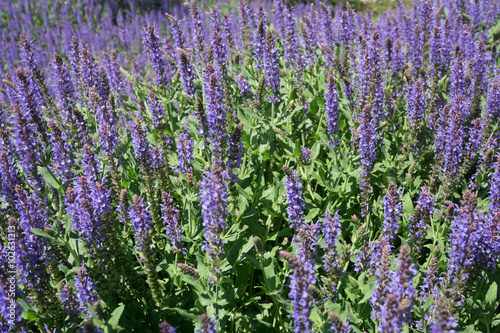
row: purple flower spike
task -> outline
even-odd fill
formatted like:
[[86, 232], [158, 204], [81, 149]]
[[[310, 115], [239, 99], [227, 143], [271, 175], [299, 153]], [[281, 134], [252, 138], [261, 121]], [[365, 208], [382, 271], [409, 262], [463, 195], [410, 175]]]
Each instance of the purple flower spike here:
[[376, 148], [378, 137], [376, 130], [376, 126], [371, 112], [371, 105], [366, 105], [363, 110], [362, 115], [362, 121], [359, 128], [360, 144], [360, 152], [362, 163], [363, 168], [362, 169], [364, 172], [364, 176], [368, 176], [368, 173], [371, 169], [376, 158], [377, 153]]
[[289, 66], [292, 67], [296, 60], [296, 51], [298, 47], [298, 42], [296, 34], [295, 21], [295, 12], [294, 7], [291, 6], [289, 1], [286, 1], [284, 8], [284, 33], [284, 58]]
[[[381, 266], [377, 271], [378, 280], [376, 290], [372, 295], [371, 302], [374, 307], [374, 319], [380, 318], [381, 324], [377, 329], [382, 332], [400, 332], [405, 324], [408, 324], [411, 320], [411, 312], [415, 291], [412, 285], [414, 276], [416, 275], [416, 270], [411, 262], [408, 246], [404, 244], [400, 250], [399, 258], [397, 262], [398, 270], [394, 272], [390, 270], [390, 264], [388, 247], [384, 247], [384, 253]], [[391, 276], [393, 280], [389, 283]]]
[[0, 197], [4, 198], [10, 205], [14, 206], [15, 194], [14, 188], [21, 183], [18, 171], [14, 164], [10, 155], [7, 151], [0, 148], [0, 173], [3, 177], [0, 177], [0, 187], [2, 190]]
[[79, 307], [81, 312], [85, 314], [85, 318], [90, 319], [91, 317], [91, 313], [89, 309], [98, 298], [95, 293], [96, 289], [95, 283], [91, 281], [91, 280], [84, 266], [81, 266], [78, 270], [75, 276], [76, 297], [79, 303]]
[[435, 152], [441, 160], [442, 166], [442, 172], [448, 186], [455, 181], [459, 175], [460, 163], [462, 159], [464, 132], [463, 134], [464, 129], [462, 125], [462, 113], [459, 107], [459, 101], [464, 97], [459, 95], [454, 106], [451, 110], [447, 105], [444, 108], [438, 124], [438, 129], [436, 135], [436, 145]]
[[39, 69], [37, 62], [36, 55], [32, 42], [27, 39], [22, 35], [20, 37], [20, 47], [21, 59], [24, 66], [28, 69], [29, 73], [30, 84], [30, 88], [35, 99], [40, 107], [47, 102], [48, 93], [47, 88], [45, 84], [45, 79], [42, 73]]
[[227, 225], [226, 219], [228, 214], [227, 208], [228, 200], [228, 186], [226, 181], [227, 177], [223, 173], [223, 171], [218, 164], [214, 164], [211, 171], [206, 171], [200, 185], [200, 194], [203, 223], [205, 230], [205, 239], [203, 248], [207, 251], [210, 256], [216, 261], [215, 264], [218, 264], [218, 257], [223, 253], [223, 243], [221, 236]]
[[311, 332], [311, 322], [309, 318], [309, 315], [312, 309], [312, 298], [308, 289], [309, 285], [314, 285], [316, 281], [314, 277], [310, 272], [307, 262], [304, 262], [292, 254], [283, 250], [279, 250], [279, 255], [288, 262], [293, 271], [291, 276], [289, 297], [291, 298], [293, 308], [291, 316], [293, 320], [293, 329], [295, 333], [306, 333]]
[[161, 102], [157, 99], [156, 95], [152, 92], [149, 92], [149, 97], [147, 105], [151, 114], [151, 118], [153, 127], [158, 130], [160, 129], [160, 126], [162, 122], [165, 118], [165, 111], [163, 106]]
[[144, 165], [149, 165], [151, 160], [151, 154], [149, 142], [146, 139], [145, 132], [143, 128], [137, 120], [132, 126], [132, 135], [133, 143], [136, 159]]
[[334, 40], [334, 31], [332, 18], [330, 12], [330, 8], [325, 5], [324, 3], [320, 2], [321, 13], [320, 14], [322, 28], [325, 42], [327, 46], [332, 47]]
[[88, 182], [93, 183], [100, 179], [101, 171], [99, 167], [97, 157], [91, 147], [85, 144], [83, 148], [84, 157], [82, 162], [83, 166], [83, 172]]
[[196, 92], [196, 87], [194, 81], [195, 77], [195, 73], [191, 63], [190, 58], [188, 53], [182, 49], [178, 48], [180, 62], [179, 65], [180, 70], [183, 84], [183, 87], [185, 91], [189, 96], [193, 97]]
[[306, 164], [310, 164], [311, 162], [311, 149], [307, 147], [302, 147], [301, 150], [300, 160], [304, 163]]
[[325, 256], [323, 257], [323, 261], [324, 267], [326, 272], [337, 272], [340, 267], [338, 267], [338, 259], [339, 257], [336, 246], [338, 241], [341, 234], [341, 230], [340, 217], [337, 210], [332, 218], [331, 216], [329, 210], [325, 215], [322, 225], [323, 236], [325, 247]]
[[497, 157], [497, 161], [495, 165], [495, 170], [491, 176], [489, 197], [491, 202], [491, 208], [492, 212], [496, 212], [500, 211], [500, 154], [498, 154]]
[[206, 61], [205, 57], [204, 48], [205, 50], [204, 33], [202, 23], [195, 1], [191, 1], [189, 6], [193, 20], [195, 34], [196, 48], [195, 46], [197, 60], [197, 64], [199, 65]]
[[251, 87], [248, 81], [244, 75], [239, 75], [238, 78], [238, 87], [241, 95], [245, 98], [250, 98], [252, 94]]
[[351, 328], [348, 322], [344, 323], [338, 315], [332, 311], [329, 314], [329, 318], [332, 323], [332, 325], [331, 330], [336, 333], [349, 333]]
[[497, 118], [500, 118], [500, 78], [498, 77], [494, 77], [489, 86], [487, 98], [487, 101], [486, 114], [490, 115]]
[[201, 315], [200, 319], [201, 325], [201, 329], [197, 330], [196, 329], [196, 333], [216, 333], [216, 329], [217, 325], [215, 319], [209, 318], [205, 313]]
[[[478, 272], [488, 268], [492, 268], [496, 261], [492, 257], [498, 258], [498, 229], [500, 214], [491, 215], [489, 216], [478, 210], [477, 205], [478, 199], [476, 195], [468, 190], [465, 191], [458, 213], [453, 219], [451, 223], [450, 238], [451, 247], [449, 251], [449, 269], [448, 273], [453, 283], [459, 285], [474, 278]], [[490, 236], [496, 233], [496, 236]]]
[[146, 51], [148, 52], [153, 69], [155, 75], [156, 83], [161, 84], [169, 85], [171, 81], [170, 72], [161, 50], [162, 48], [161, 42], [157, 33], [153, 26], [149, 26], [146, 28], [144, 28], [144, 33], [143, 42], [146, 47]]
[[159, 333], [176, 333], [176, 328], [175, 328], [168, 323], [169, 322], [164, 321], [159, 324], [159, 329], [160, 329]]
[[181, 239], [182, 230], [179, 224], [179, 211], [174, 205], [172, 197], [166, 192], [163, 190], [161, 194], [163, 203], [161, 206], [161, 209], [163, 214], [162, 218], [167, 231], [167, 235], [172, 243], [172, 248], [174, 252], [179, 251], [185, 254], [187, 253], [186, 249], [183, 246]]
[[177, 170], [183, 174], [192, 173], [192, 169], [191, 164], [192, 160], [194, 160], [193, 153], [194, 145], [194, 141], [189, 134], [189, 130], [185, 130], [179, 136], [177, 146], [179, 154], [178, 156], [179, 164]]
[[269, 91], [268, 99], [270, 103], [275, 103], [279, 102], [280, 98], [279, 92], [280, 90], [280, 75], [279, 60], [275, 43], [274, 38], [270, 29], [266, 27], [266, 40], [265, 65], [265, 70], [266, 84]]
[[398, 298], [400, 306], [400, 312], [402, 324], [410, 322], [410, 313], [412, 308], [412, 304], [415, 294], [415, 290], [413, 286], [413, 279], [417, 272], [415, 265], [411, 263], [411, 259], [408, 246], [405, 243], [400, 249], [397, 262], [398, 270], [393, 273], [393, 280], [389, 287], [390, 292]]
[[242, 131], [243, 129], [243, 124], [239, 123], [235, 129], [231, 137], [229, 150], [228, 155], [228, 161], [227, 163], [228, 171], [231, 175], [231, 179], [233, 182], [237, 182], [237, 177], [234, 173], [234, 169], [240, 167], [242, 161], [243, 149], [243, 142], [241, 142]]
[[431, 333], [454, 333], [456, 332], [453, 328], [457, 327], [457, 323], [453, 319], [447, 307], [446, 303], [444, 299], [440, 297], [437, 300], [437, 307], [436, 320], [431, 326]]
[[254, 40], [253, 42], [254, 48], [254, 52], [257, 63], [257, 65], [260, 69], [264, 69], [264, 62], [267, 45], [266, 42], [266, 35], [265, 30], [266, 22], [262, 19], [261, 19], [255, 32]]
[[371, 186], [369, 180], [372, 167], [377, 155], [378, 135], [376, 129], [376, 123], [371, 111], [371, 105], [367, 104], [363, 109], [361, 116], [361, 122], [358, 130], [359, 136], [359, 150], [361, 158], [361, 173], [360, 186], [363, 196], [363, 205], [362, 216], [366, 215], [369, 208], [368, 200], [368, 196], [371, 192]]
[[71, 149], [68, 144], [66, 134], [59, 129], [52, 120], [48, 120], [48, 125], [51, 130], [50, 137], [50, 142], [52, 147], [53, 159], [55, 165], [57, 165], [57, 174], [65, 183], [72, 177], [71, 168], [73, 164], [70, 154]]
[[376, 266], [375, 275], [378, 279], [376, 285], [376, 287], [370, 299], [370, 303], [373, 309], [372, 315], [372, 319], [375, 320], [379, 319], [381, 316], [381, 312], [385, 302], [385, 298], [388, 292], [388, 286], [390, 282], [390, 250], [387, 244], [381, 241], [386, 239], [381, 238], [379, 242], [384, 245], [380, 247], [380, 261], [378, 261]]
[[328, 129], [328, 133], [331, 138], [328, 144], [332, 147], [336, 145], [338, 141], [337, 135], [338, 135], [339, 118], [338, 101], [338, 95], [336, 89], [336, 83], [334, 78], [331, 73], [328, 77], [328, 81], [326, 86], [325, 97], [325, 102], [327, 118]]
[[175, 17], [167, 13], [165, 13], [170, 22], [170, 24], [176, 45], [177, 48], [185, 49], [185, 42], [184, 38], [182, 34], [182, 29], [181, 29], [179, 20]]
[[457, 53], [455, 60], [451, 68], [450, 79], [450, 98], [454, 98], [459, 95], [465, 95], [465, 71], [463, 61], [463, 56], [461, 51], [459, 50]]
[[413, 214], [409, 219], [409, 223], [408, 225], [409, 231], [409, 235], [412, 245], [415, 245], [415, 249], [417, 253], [420, 252], [423, 239], [425, 235], [425, 231], [430, 223], [430, 221], [434, 214], [435, 197], [430, 193], [428, 189], [424, 186], [422, 189]]
[[304, 39], [306, 58], [309, 65], [313, 65], [315, 62], [317, 57], [315, 51], [316, 53], [317, 42], [318, 44], [316, 32], [312, 26], [310, 18], [306, 15], [303, 17], [302, 32]]
[[411, 87], [408, 91], [407, 97], [408, 111], [408, 116], [410, 121], [410, 125], [413, 127], [417, 126], [424, 118], [425, 103], [424, 96], [423, 86], [421, 80], [417, 80]]
[[153, 224], [149, 210], [146, 206], [142, 198], [138, 196], [135, 196], [133, 202], [133, 206], [130, 207], [129, 212], [129, 217], [132, 224], [136, 232], [136, 236], [137, 248], [142, 251], [145, 247], [146, 243], [150, 243], [150, 238], [149, 234], [152, 230], [152, 226]]
[[211, 73], [208, 79], [206, 95], [207, 103], [207, 114], [208, 128], [211, 140], [211, 146], [215, 149], [216, 155], [220, 156], [222, 152], [222, 146], [227, 137], [226, 126], [226, 106], [224, 100], [224, 93], [221, 86], [221, 82], [216, 77], [215, 73]]
[[384, 197], [383, 201], [384, 209], [383, 234], [391, 244], [393, 244], [397, 235], [399, 227], [399, 222], [402, 211], [402, 202], [399, 201], [401, 196], [402, 188], [398, 189], [394, 183], [390, 181], [388, 193]]
[[125, 51], [128, 51], [129, 49], [129, 45], [128, 30], [121, 24], [119, 25], [120, 29], [119, 34], [120, 41]]
[[305, 203], [302, 197], [302, 185], [298, 175], [295, 171], [284, 165], [283, 169], [286, 176], [285, 184], [285, 188], [287, 192], [287, 198], [288, 206], [287, 211], [289, 218], [291, 226], [298, 230], [301, 228], [306, 227], [303, 221], [304, 215]]
[[425, 273], [425, 277], [424, 281], [422, 285], [422, 289], [419, 296], [422, 300], [422, 304], [425, 304], [429, 296], [434, 296], [434, 300], [438, 298], [440, 292], [438, 288], [438, 282], [441, 282], [441, 278], [439, 277], [439, 273], [438, 260], [436, 257], [432, 257], [428, 267]]
[[22, 169], [23, 169], [27, 176], [28, 182], [35, 187], [37, 191], [41, 191], [45, 187], [45, 182], [38, 173], [37, 168], [37, 163], [39, 163], [40, 157], [39, 149], [36, 140], [36, 125], [28, 121], [27, 117], [22, 113], [18, 106], [14, 104], [13, 109], [15, 123], [14, 130], [14, 136], [16, 149], [21, 162]]
[[70, 316], [70, 320], [75, 320], [81, 313], [77, 303], [76, 295], [73, 290], [73, 286], [72, 286], [68, 283], [66, 283], [62, 289], [62, 291], [59, 295], [63, 304], [64, 310], [64, 312]]
[[69, 72], [61, 57], [56, 53], [54, 53], [53, 74], [54, 89], [58, 97], [61, 102], [62, 113], [63, 119], [65, 123], [69, 123], [73, 122], [70, 111], [75, 105], [75, 100], [76, 100], [74, 88], [70, 76]]

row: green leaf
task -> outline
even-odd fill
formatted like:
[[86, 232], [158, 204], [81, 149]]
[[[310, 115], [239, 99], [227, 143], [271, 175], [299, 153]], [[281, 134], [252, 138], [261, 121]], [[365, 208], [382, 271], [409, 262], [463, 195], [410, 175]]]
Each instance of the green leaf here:
[[293, 156], [294, 158], [298, 158], [300, 156], [301, 150], [300, 143], [300, 139], [297, 139], [295, 143], [294, 151]]
[[53, 244], [60, 246], [65, 246], [65, 242], [62, 239], [54, 237], [48, 234], [42, 230], [37, 228], [32, 228], [31, 231], [34, 234], [45, 238], [50, 242]]
[[319, 141], [316, 141], [313, 145], [311, 149], [311, 161], [315, 161], [318, 156], [320, 152], [321, 146]]
[[26, 314], [27, 320], [31, 322], [37, 322], [39, 319], [35, 312], [31, 310], [28, 310]]
[[111, 315], [111, 316], [107, 323], [115, 330], [117, 331], [120, 318], [125, 308], [125, 306], [123, 303], [122, 305], [115, 309]]
[[319, 214], [320, 210], [319, 208], [315, 208], [311, 209], [307, 215], [306, 217], [305, 215], [304, 221], [306, 221], [307, 222], [312, 220]]
[[485, 301], [489, 306], [493, 306], [497, 301], [497, 292], [498, 287], [496, 282], [493, 282], [489, 288], [487, 294], [486, 292]]
[[38, 166], [38, 171], [46, 181], [46, 182], [57, 190], [59, 190], [61, 186], [61, 185], [56, 179], [52, 172], [49, 170], [41, 166]]
[[403, 209], [405, 213], [409, 216], [413, 214], [414, 208], [410, 193], [406, 193], [404, 196]]
[[470, 325], [466, 327], [461, 331], [464, 333], [479, 333], [482, 331], [479, 331], [475, 330], [475, 325], [473, 324], [471, 325]]

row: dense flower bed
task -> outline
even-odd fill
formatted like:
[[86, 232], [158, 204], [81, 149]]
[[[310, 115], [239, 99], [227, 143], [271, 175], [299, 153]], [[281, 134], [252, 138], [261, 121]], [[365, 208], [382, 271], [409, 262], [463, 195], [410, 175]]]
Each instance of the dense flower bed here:
[[121, 9], [89, 1], [2, 1], [0, 57], [0, 223], [0, 323], [2, 332], [302, 332], [496, 332], [500, 327], [499, 267], [500, 249], [500, 74], [498, 66], [498, 1], [418, 1], [374, 17], [371, 12], [356, 13], [348, 3], [332, 8], [320, 2], [292, 5], [287, 0], [239, 1], [188, 2], [142, 13], [134, 0]]

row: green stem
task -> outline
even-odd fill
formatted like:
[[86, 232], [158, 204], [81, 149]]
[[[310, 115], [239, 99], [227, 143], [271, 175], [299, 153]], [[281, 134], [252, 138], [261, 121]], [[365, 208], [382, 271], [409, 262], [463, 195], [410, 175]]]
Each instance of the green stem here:
[[216, 292], [216, 296], [215, 309], [215, 317], [218, 318], [218, 308], [219, 292], [220, 274], [220, 273], [221, 272], [217, 271]]
[[79, 257], [76, 253], [75, 249], [74, 249], [72, 244], [70, 240], [69, 239], [66, 243], [68, 248], [70, 252], [74, 258], [78, 266], [80, 266], [81, 262]]
[[320, 118], [318, 124], [318, 126], [316, 131], [316, 135], [318, 135], [320, 128], [321, 128], [322, 120], [324, 116], [324, 112], [321, 112]]
[[174, 286], [174, 280], [177, 275], [177, 267], [178, 257], [178, 253], [177, 251], [175, 255], [174, 268], [173, 273], [171, 279], [172, 277], [172, 281], [170, 286], [170, 290], [168, 295], [169, 297], [169, 302], [173, 299], [172, 295]]

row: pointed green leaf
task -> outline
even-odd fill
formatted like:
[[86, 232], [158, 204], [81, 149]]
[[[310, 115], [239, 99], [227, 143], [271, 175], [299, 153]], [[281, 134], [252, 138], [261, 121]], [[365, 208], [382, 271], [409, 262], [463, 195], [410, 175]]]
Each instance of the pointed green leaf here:
[[46, 182], [57, 190], [61, 187], [61, 185], [56, 179], [52, 172], [44, 167], [38, 166], [38, 171], [43, 178], [44, 178]]
[[115, 309], [111, 315], [110, 320], [109, 318], [108, 323], [115, 331], [116, 329], [117, 331], [120, 318], [125, 308], [125, 306], [123, 303], [122, 305]]

